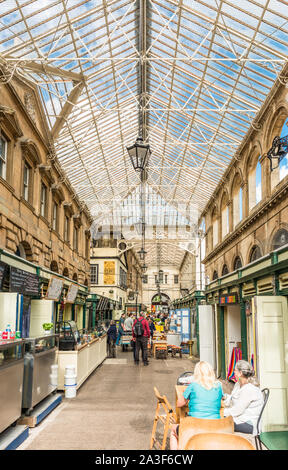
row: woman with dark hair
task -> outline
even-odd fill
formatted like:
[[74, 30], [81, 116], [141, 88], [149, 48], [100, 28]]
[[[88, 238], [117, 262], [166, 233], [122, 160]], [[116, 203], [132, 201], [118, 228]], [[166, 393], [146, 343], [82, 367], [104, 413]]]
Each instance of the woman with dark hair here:
[[247, 433], [255, 435], [257, 433], [256, 429], [257, 423], [263, 404], [263, 396], [258, 383], [255, 377], [255, 373], [253, 368], [249, 362], [240, 359], [236, 364], [235, 369], [235, 376], [237, 381], [230, 396], [226, 394], [224, 403], [225, 407], [224, 412], [224, 417], [232, 415], [234, 422], [234, 431], [237, 432]]

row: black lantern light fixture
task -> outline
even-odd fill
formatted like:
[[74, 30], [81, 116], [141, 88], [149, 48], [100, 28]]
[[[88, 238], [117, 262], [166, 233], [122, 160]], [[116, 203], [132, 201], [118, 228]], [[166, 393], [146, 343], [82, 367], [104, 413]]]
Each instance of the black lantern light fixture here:
[[146, 253], [147, 253], [144, 249], [144, 247], [142, 247], [140, 251], [137, 252], [139, 255], [141, 261], [144, 261]]
[[288, 134], [287, 136], [281, 137], [277, 136], [273, 139], [272, 146], [267, 153], [267, 157], [269, 158], [270, 162], [270, 168], [271, 172], [276, 169], [279, 165], [282, 159], [287, 155], [288, 151]]
[[133, 145], [129, 147], [126, 147], [131, 161], [133, 166], [134, 170], [139, 172], [144, 171], [145, 168], [147, 164], [151, 152], [149, 144], [145, 144], [142, 137], [138, 137]]
[[143, 273], [146, 273], [147, 272], [147, 268], [148, 268], [146, 264], [144, 263], [141, 267]]

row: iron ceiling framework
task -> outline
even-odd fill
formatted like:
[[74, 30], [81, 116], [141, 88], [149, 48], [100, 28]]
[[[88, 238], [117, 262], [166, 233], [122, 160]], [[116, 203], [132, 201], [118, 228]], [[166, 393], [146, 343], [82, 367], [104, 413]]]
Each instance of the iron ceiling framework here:
[[168, 203], [175, 207], [192, 204], [203, 210], [249, 128], [257, 125], [257, 115], [275, 80], [281, 80], [281, 71], [287, 60], [288, 32], [288, 10], [286, 2], [278, 0], [242, 0], [235, 5], [229, 0], [111, 0], [88, 1], [72, 0], [3, 0], [0, 9], [0, 67], [5, 72], [2, 81], [8, 81], [17, 73], [37, 85], [46, 115], [56, 156], [80, 199], [86, 203], [95, 218], [108, 217], [113, 200], [120, 203], [140, 185], [140, 179], [131, 166], [126, 149], [138, 136], [139, 115], [152, 151], [150, 159], [147, 183]]

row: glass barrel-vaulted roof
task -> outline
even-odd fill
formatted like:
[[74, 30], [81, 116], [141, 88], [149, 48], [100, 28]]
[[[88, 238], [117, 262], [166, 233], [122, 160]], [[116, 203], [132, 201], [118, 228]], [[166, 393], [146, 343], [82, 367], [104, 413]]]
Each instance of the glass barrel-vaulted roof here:
[[[98, 0], [91, 1], [69, 0], [3, 0], [0, 6], [0, 64], [8, 81], [15, 72], [37, 84], [47, 118], [57, 157], [81, 200], [85, 201], [95, 219], [105, 218], [111, 210], [111, 201], [122, 201], [140, 185], [139, 177], [133, 170], [126, 148], [134, 143], [138, 135], [139, 110], [145, 113], [145, 130], [152, 152], [149, 163], [147, 183], [171, 205], [197, 205], [200, 213], [214, 191], [230, 161], [253, 122], [274, 82], [281, 79], [281, 70], [287, 61], [288, 31], [288, 7], [282, 0], [242, 0], [236, 4], [227, 0]], [[139, 74], [139, 63], [145, 64]], [[145, 83], [144, 93], [140, 85]]]

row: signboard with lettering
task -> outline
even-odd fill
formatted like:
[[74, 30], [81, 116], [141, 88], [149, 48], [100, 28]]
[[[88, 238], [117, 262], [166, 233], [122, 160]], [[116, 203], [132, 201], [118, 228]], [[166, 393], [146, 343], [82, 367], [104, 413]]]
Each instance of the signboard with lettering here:
[[52, 277], [50, 280], [47, 291], [46, 295], [46, 299], [50, 300], [59, 301], [60, 297], [62, 292], [63, 286], [64, 281], [61, 279], [57, 277]]
[[4, 263], [0, 261], [0, 290], [2, 287], [3, 280], [4, 278], [5, 272], [7, 265]]
[[76, 299], [78, 292], [79, 289], [77, 285], [75, 284], [71, 284], [69, 287], [66, 298], [66, 303], [74, 303]]
[[224, 296], [220, 296], [219, 299], [220, 306], [221, 305], [225, 305], [234, 304], [238, 303], [238, 297], [237, 293], [232, 293]]
[[115, 261], [104, 261], [104, 285], [110, 285], [115, 284]]
[[39, 296], [39, 279], [38, 275], [25, 271], [15, 267], [11, 266], [10, 269], [10, 292], [15, 292], [30, 296]]

